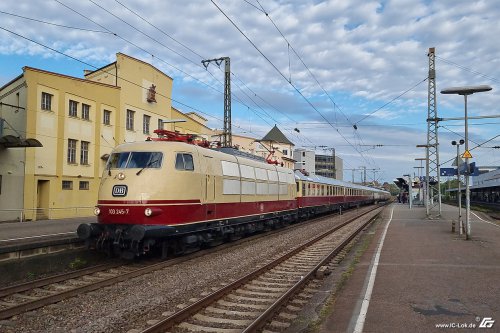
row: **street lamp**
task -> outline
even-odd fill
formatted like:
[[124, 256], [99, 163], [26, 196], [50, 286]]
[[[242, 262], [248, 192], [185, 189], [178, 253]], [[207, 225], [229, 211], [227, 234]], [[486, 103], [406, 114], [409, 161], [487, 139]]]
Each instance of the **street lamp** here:
[[[427, 215], [428, 213], [427, 197], [427, 193], [426, 191], [428, 190], [427, 186], [428, 182], [426, 176], [423, 176], [423, 172], [422, 171], [423, 180], [423, 182], [421, 177], [420, 180], [420, 184], [419, 195], [421, 192], [421, 200], [424, 205], [426, 207]], [[420, 168], [424, 170], [423, 164], [422, 166], [423, 161], [428, 161], [428, 158], [415, 158], [415, 161], [420, 161]]]
[[[458, 199], [459, 215], [458, 219], [459, 223], [459, 234], [462, 235], [463, 230], [463, 226], [461, 214], [461, 190], [460, 173], [460, 169], [459, 156], [460, 158], [459, 150], [459, 146], [464, 144], [465, 141], [461, 138], [459, 142], [455, 141], [451, 141], [452, 145], [456, 145], [457, 149], [457, 153], [456, 162], [457, 167], [458, 187]], [[452, 232], [455, 232], [455, 224], [453, 221], [452, 226]]]
[[[420, 144], [415, 146], [418, 148], [426, 148], [426, 159], [425, 157], [426, 165], [425, 187], [425, 198], [426, 216], [429, 217], [431, 200], [432, 200], [432, 197], [430, 189], [430, 169], [429, 152], [429, 148], [437, 146], [433, 144], [429, 145], [425, 144]], [[441, 208], [438, 209], [441, 211]], [[440, 198], [439, 201], [440, 203]]]
[[[448, 88], [441, 91], [442, 94], [456, 94], [464, 96], [465, 126], [465, 158], [466, 170], [469, 166], [469, 158], [470, 154], [468, 146], [468, 127], [467, 104], [467, 96], [479, 92], [484, 92], [492, 90], [492, 87], [485, 85], [478, 86], [474, 86], [458, 87]], [[466, 240], [470, 239], [471, 226], [470, 225], [470, 192], [469, 175], [468, 171], [465, 176], [466, 186]]]

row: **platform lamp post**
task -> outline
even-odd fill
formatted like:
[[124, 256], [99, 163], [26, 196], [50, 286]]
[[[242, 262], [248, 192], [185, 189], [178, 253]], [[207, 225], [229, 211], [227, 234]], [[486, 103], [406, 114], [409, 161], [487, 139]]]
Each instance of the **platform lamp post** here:
[[[427, 190], [426, 185], [426, 178], [427, 177], [423, 176], [423, 171], [422, 170], [421, 174], [425, 180], [423, 182], [421, 178], [420, 181], [420, 188], [422, 189], [422, 193], [421, 200], [425, 207], [427, 207], [427, 203], [426, 190]], [[424, 169], [423, 164], [422, 166], [423, 161], [427, 161], [427, 158], [423, 157], [425, 158], [415, 158], [415, 161], [420, 161], [420, 168], [418, 169]]]
[[426, 166], [425, 187], [425, 200], [426, 216], [429, 217], [430, 211], [430, 201], [431, 199], [429, 181], [430, 183], [430, 173], [429, 152], [429, 148], [434, 146], [435, 145], [420, 144], [415, 146], [418, 148], [426, 148], [426, 156], [424, 159], [426, 162]]
[[[461, 213], [461, 196], [460, 165], [459, 161], [460, 159], [459, 146], [464, 144], [465, 141], [462, 139], [460, 139], [459, 142], [455, 141], [451, 141], [452, 145], [456, 145], [457, 149], [456, 166], [457, 164], [458, 191], [457, 189], [459, 213], [458, 217], [459, 227], [459, 234], [462, 235], [463, 231], [463, 225]], [[456, 224], [452, 223], [452, 232], [455, 232], [455, 225]]]
[[[454, 87], [445, 89], [440, 92], [443, 94], [456, 94], [464, 96], [465, 125], [465, 150], [464, 154], [466, 169], [468, 171], [470, 154], [468, 144], [468, 126], [467, 103], [467, 96], [476, 93], [480, 92], [484, 92], [492, 90], [492, 87], [485, 85], [478, 86], [474, 86]], [[469, 172], [466, 172], [465, 176], [466, 194], [466, 240], [469, 240], [471, 236], [470, 213], [470, 191]]]
[[418, 183], [417, 181], [419, 187], [418, 189], [419, 203], [422, 202], [422, 203], [424, 202], [423, 197], [423, 193], [421, 183], [422, 185], [421, 178], [421, 170], [425, 168], [421, 165], [422, 166], [415, 166], [412, 168], [417, 169], [417, 174], [416, 178], [418, 179]]
[[412, 207], [412, 182], [411, 173], [409, 174], [405, 174], [402, 176], [407, 176], [408, 178], [408, 194], [409, 208], [411, 211]]

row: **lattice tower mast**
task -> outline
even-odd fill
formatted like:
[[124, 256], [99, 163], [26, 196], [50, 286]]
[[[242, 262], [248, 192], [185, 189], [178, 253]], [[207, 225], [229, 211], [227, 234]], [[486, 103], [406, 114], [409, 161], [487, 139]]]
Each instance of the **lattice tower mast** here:
[[[429, 48], [428, 56], [429, 60], [428, 89], [428, 105], [427, 132], [426, 163], [426, 208], [428, 217], [435, 207], [438, 206], [438, 216], [441, 216], [441, 195], [440, 182], [439, 159], [438, 126], [436, 91], [436, 80], [435, 57], [435, 48]], [[434, 197], [437, 193], [437, 198]]]
[[207, 68], [210, 62], [214, 62], [220, 67], [223, 60], [225, 62], [225, 66], [224, 95], [224, 120], [222, 138], [222, 147], [232, 147], [232, 133], [231, 106], [231, 95], [230, 72], [230, 57], [221, 57], [221, 58], [206, 60], [202, 60], [202, 64]]

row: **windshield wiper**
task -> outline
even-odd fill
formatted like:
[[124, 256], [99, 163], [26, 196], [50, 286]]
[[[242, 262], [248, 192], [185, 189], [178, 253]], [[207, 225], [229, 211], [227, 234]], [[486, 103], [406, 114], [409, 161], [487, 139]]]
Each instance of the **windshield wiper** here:
[[149, 162], [135, 174], [138, 175], [144, 170], [144, 169], [149, 167], [155, 163], [159, 162], [160, 160], [160, 158], [158, 158]]

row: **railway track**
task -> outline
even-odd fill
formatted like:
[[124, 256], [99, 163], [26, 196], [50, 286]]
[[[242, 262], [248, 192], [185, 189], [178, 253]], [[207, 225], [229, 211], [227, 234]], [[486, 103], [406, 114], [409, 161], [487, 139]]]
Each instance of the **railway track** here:
[[[268, 324], [290, 300], [298, 294], [319, 272], [323, 271], [327, 264], [368, 225], [382, 208], [375, 208], [340, 224], [310, 241], [300, 246], [245, 276], [211, 293], [165, 318], [158, 320], [151, 326], [139, 332], [144, 333], [177, 332], [211, 332], [224, 333], [253, 332], [264, 329]], [[286, 326], [283, 322], [294, 318], [293, 314], [281, 313], [278, 325]], [[367, 213], [369, 218], [364, 223], [353, 223]], [[267, 331], [280, 330], [280, 327], [270, 327]]]
[[[255, 240], [261, 237], [269, 237], [275, 232], [279, 232], [284, 229], [257, 235], [209, 249], [200, 251], [166, 261], [146, 261], [131, 264], [115, 263], [105, 264], [45, 278], [0, 289], [0, 321], [7, 318], [58, 302], [62, 300], [118, 283], [198, 257], [249, 241]], [[293, 226], [300, 227], [314, 222], [325, 217], [320, 217]]]

